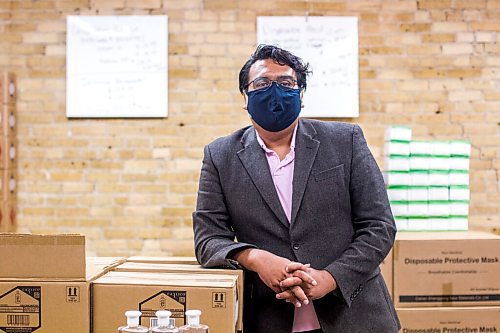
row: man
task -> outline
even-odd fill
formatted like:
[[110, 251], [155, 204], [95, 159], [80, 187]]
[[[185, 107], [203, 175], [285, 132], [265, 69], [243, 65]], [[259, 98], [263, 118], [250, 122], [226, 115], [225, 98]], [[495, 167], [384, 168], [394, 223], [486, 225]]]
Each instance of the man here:
[[260, 45], [241, 70], [239, 87], [253, 126], [246, 127], [226, 137], [220, 138], [206, 146], [199, 186], [197, 208], [193, 215], [196, 256], [204, 267], [241, 267], [245, 268], [244, 330], [249, 333], [332, 332], [390, 333], [399, 331], [399, 322], [378, 267], [392, 246], [396, 232], [381, 174], [358, 126], [343, 123], [298, 119], [309, 68], [300, 58], [276, 46]]

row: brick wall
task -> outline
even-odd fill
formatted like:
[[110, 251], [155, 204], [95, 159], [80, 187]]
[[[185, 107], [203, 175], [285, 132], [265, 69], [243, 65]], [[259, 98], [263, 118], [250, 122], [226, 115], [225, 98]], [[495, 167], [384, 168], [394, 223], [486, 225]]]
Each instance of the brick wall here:
[[[203, 145], [248, 123], [237, 87], [237, 72], [256, 46], [255, 21], [257, 15], [352, 15], [359, 16], [360, 64], [360, 117], [354, 120], [362, 126], [372, 151], [381, 163], [383, 128], [389, 124], [410, 124], [418, 139], [468, 139], [472, 142], [471, 181], [472, 196], [470, 221], [474, 226], [486, 229], [500, 226], [500, 0], [337, 0], [333, 1], [255, 0], [2, 0], [0, 4], [0, 69], [15, 71], [18, 78], [18, 178], [19, 223], [21, 231], [46, 232], [78, 232], [87, 235], [89, 253], [98, 255], [159, 254], [189, 255], [193, 253], [192, 244], [191, 213], [194, 208]], [[169, 21], [169, 118], [156, 120], [111, 119], [68, 120], [65, 116], [65, 45], [66, 15], [89, 15], [168, 14]]]

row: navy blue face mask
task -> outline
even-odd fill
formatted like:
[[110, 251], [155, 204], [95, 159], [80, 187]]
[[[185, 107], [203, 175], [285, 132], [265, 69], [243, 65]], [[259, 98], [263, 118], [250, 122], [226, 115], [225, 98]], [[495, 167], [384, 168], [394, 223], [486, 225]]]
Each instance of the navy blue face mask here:
[[285, 88], [274, 82], [268, 88], [251, 91], [247, 93], [248, 97], [248, 112], [256, 123], [267, 131], [276, 132], [284, 130], [292, 124], [297, 118], [301, 110], [300, 89]]

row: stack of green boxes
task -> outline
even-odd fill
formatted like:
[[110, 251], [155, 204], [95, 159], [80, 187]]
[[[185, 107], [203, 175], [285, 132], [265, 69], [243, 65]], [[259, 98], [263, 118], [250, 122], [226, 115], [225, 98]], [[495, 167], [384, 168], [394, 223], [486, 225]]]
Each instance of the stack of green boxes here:
[[385, 170], [384, 175], [392, 211], [395, 218], [398, 230], [420, 231], [443, 230], [467, 230], [470, 193], [469, 186], [469, 173], [470, 143], [466, 141], [420, 141], [412, 140], [411, 128], [403, 126], [392, 126], [386, 129], [385, 138]]

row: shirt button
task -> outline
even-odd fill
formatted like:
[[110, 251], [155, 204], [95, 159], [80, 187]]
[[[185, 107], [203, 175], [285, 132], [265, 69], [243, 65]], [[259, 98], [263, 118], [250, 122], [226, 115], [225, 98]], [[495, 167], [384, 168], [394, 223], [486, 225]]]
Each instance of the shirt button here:
[[294, 251], [295, 250], [299, 250], [300, 246], [296, 244], [294, 245], [293, 246]]

